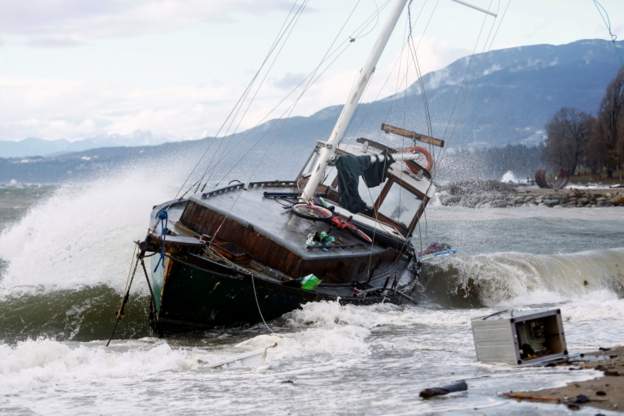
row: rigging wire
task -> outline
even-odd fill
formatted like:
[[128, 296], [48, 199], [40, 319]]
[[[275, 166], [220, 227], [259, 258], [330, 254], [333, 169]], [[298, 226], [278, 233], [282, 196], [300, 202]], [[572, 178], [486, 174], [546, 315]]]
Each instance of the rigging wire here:
[[[266, 62], [273, 52], [276, 46], [283, 34], [285, 28], [292, 19], [292, 15], [298, 11], [296, 1], [292, 6], [269, 50], [263, 61], [237, 101], [220, 126], [214, 138], [204, 152], [200, 157], [192, 169], [178, 192], [178, 195], [198, 168], [206, 156], [212, 149], [215, 140], [219, 140], [218, 149], [221, 147], [223, 139], [219, 139], [219, 137], [229, 122], [235, 115], [244, 101], [250, 88], [251, 88]], [[201, 179], [192, 184], [199, 186], [201, 183]], [[192, 186], [185, 193], [185, 194], [191, 190]], [[218, 152], [210, 152], [213, 155]]]
[[593, 3], [609, 35], [612, 44], [620, 61], [620, 65], [624, 65], [624, 58], [620, 53], [620, 49], [617, 44], [617, 35], [613, 31], [612, 27], [612, 23], [608, 12], [605, 7], [601, 4], [599, 0], [593, 0]]
[[[371, 33], [371, 32], [377, 24], [377, 21], [366, 33], [358, 34], [369, 24], [368, 22], [376, 16], [374, 15], [364, 21], [359, 27], [355, 29], [349, 37], [349, 40], [342, 45], [334, 50], [330, 55], [334, 55], [328, 65], [327, 63], [325, 69], [314, 79], [313, 83], [316, 83], [326, 72], [333, 64], [344, 52], [354, 40], [361, 39]], [[311, 74], [310, 73], [301, 81], [286, 95], [262, 118], [258, 124], [261, 124], [269, 119], [270, 116], [293, 94], [306, 83]], [[388, 5], [389, 0], [387, 0], [381, 8], [376, 12], [378, 13]]]
[[[243, 121], [255, 100], [259, 92], [274, 66], [283, 48], [286, 44], [286, 40], [281, 44], [270, 65], [265, 73], [263, 78], [257, 86], [251, 99], [247, 100], [247, 107], [239, 118], [238, 123], [235, 129], [226, 131], [226, 135], [230, 136], [237, 133]], [[214, 152], [210, 163], [207, 164], [205, 173], [199, 181], [204, 183], [203, 187], [212, 180], [214, 175], [217, 173], [217, 169], [223, 161], [223, 157], [227, 150], [227, 146], [222, 150], [221, 146], [216, 152]], [[294, 24], [291, 24], [287, 30], [287, 40], [290, 36], [294, 28]], [[294, 23], [300, 14], [291, 22]], [[223, 139], [221, 143], [226, 143]]]
[[617, 39], [617, 35], [613, 33], [610, 17], [605, 7], [601, 4], [599, 0], [593, 0], [593, 3], [599, 14], [609, 34], [611, 41], [615, 43]]
[[314, 69], [310, 78], [309, 82], [305, 85], [303, 89], [295, 101], [297, 102], [300, 100], [310, 87], [320, 68], [329, 56], [332, 49], [338, 40], [338, 39], [351, 19], [356, 10], [359, 5], [361, 0], [357, 0], [354, 5], [345, 21], [334, 38], [321, 59], [321, 61]]
[[[236, 128], [232, 131], [227, 133], [235, 134], [239, 130], [240, 126], [247, 114], [250, 108], [254, 102], [256, 98], [264, 83], [270, 74], [274, 66], [282, 51], [286, 44], [286, 42], [282, 42], [277, 51], [274, 55], [272, 61], [267, 70], [266, 70], [262, 79], [255, 88], [255, 92], [250, 100], [248, 100], [247, 106], [243, 114], [239, 119]], [[297, 21], [301, 14], [299, 13], [296, 18], [291, 21], [288, 28], [286, 29], [287, 33], [287, 37], [290, 37]]]
[[[269, 69], [265, 72], [265, 76], [256, 90], [256, 94], [261, 87], [273, 66], [283, 47], [290, 37], [295, 23], [304, 10], [308, 0], [304, 0], [291, 19], [286, 25], [281, 34], [279, 40], [275, 43], [275, 47], [278, 48], [273, 61], [270, 65]], [[211, 160], [206, 166], [204, 173], [200, 179], [200, 185], [203, 181], [203, 189], [217, 171], [217, 168], [223, 160], [223, 156], [228, 147], [229, 143], [226, 144], [226, 140], [222, 140], [219, 144], [217, 151], [213, 152]], [[229, 126], [223, 134], [223, 136], [233, 135], [236, 132], [231, 130], [235, 119], [234, 116], [230, 122]], [[236, 116], [242, 121], [238, 115], [244, 104], [244, 101], [237, 110]], [[247, 111], [255, 98], [255, 94], [254, 97], [248, 100], [249, 104]], [[223, 145], [225, 145], [225, 149], [221, 152]], [[246, 114], [246, 111], [243, 115], [243, 118]], [[205, 178], [209, 175], [208, 179]]]
[[501, 14], [499, 19], [498, 20], [498, 24], [490, 40], [489, 45], [488, 43], [485, 48], [487, 52], [487, 50], [491, 50], [493, 45], [494, 41], [496, 38], [504, 20], [511, 4], [511, 0], [508, 0], [502, 14]]
[[[407, 41], [410, 53], [416, 72], [417, 79], [420, 89], [420, 95], [422, 98], [425, 114], [427, 133], [429, 136], [433, 136], [433, 130], [430, 107], [428, 98], [426, 92], [423, 76], [417, 54], [417, 48], [414, 47], [411, 13], [411, 5], [413, 0], [410, 0], [408, 7], [408, 14], [409, 32]], [[426, 25], [418, 44], [419, 47], [421, 42], [424, 38], [424, 36], [432, 20], [434, 12], [435, 12], [439, 3], [438, 1]], [[418, 228], [420, 251], [424, 250], [423, 249], [422, 229], [419, 220]], [[429, 150], [434, 156], [434, 161], [436, 155], [432, 145], [429, 145]], [[433, 182], [433, 177], [427, 190], [427, 194], [428, 194]]]
[[[413, 32], [412, 28], [411, 11], [411, 7], [413, 0], [410, 0], [408, 7], [408, 17], [409, 29], [407, 42], [409, 50], [416, 72], [417, 80], [419, 83], [421, 95], [425, 111], [427, 130], [427, 134], [432, 137], [433, 134], [431, 115], [429, 101], [427, 96], [422, 73], [417, 55], [417, 50], [414, 46]], [[433, 16], [432, 12], [425, 28], [425, 32], [430, 24]], [[420, 40], [424, 39], [424, 33]]]
[[[380, 7], [375, 0], [376, 7], [375, 12], [364, 20], [341, 45], [334, 47], [340, 35], [353, 15], [361, 0], [358, 0], [352, 10], [347, 19], [337, 34], [334, 40], [317, 66], [296, 86], [265, 115], [257, 125], [264, 122], [292, 95], [300, 88], [302, 88], [301, 92], [290, 106], [285, 109], [277, 118], [286, 118], [291, 116], [301, 99], [310, 88], [320, 80], [323, 76], [333, 65], [339, 57], [343, 55], [351, 44], [356, 40], [368, 36], [378, 24], [380, 11], [386, 8], [390, 1], [388, 0]], [[266, 131], [265, 134], [261, 135], [256, 141], [230, 168], [216, 183], [215, 187], [224, 180], [253, 149], [269, 135], [270, 131]], [[211, 179], [200, 181], [204, 183], [202, 190]], [[219, 165], [219, 160], [212, 171], [216, 171], [216, 165]], [[265, 150], [263, 156], [269, 151]], [[322, 72], [318, 72], [322, 67]]]
[[[268, 52], [259, 67], [226, 117], [218, 129], [214, 139], [218, 139], [224, 129], [239, 110], [241, 106], [255, 82], [278, 45], [284, 37], [285, 29], [293, 19], [301, 13], [305, 7], [307, 0], [302, 0], [301, 4], [294, 2], [268, 51]], [[207, 146], [206, 150], [202, 153], [177, 192], [176, 197], [178, 197], [182, 191], [187, 185], [193, 175], [211, 150], [212, 146]], [[195, 183], [201, 183], [201, 179]], [[216, 153], [211, 152], [213, 156]]]
[[[286, 44], [287, 43], [283, 42], [280, 47], [278, 51], [275, 55], [268, 69], [265, 73], [263, 78], [259, 84], [258, 84], [252, 97], [248, 102], [247, 106], [243, 114], [239, 119], [238, 124], [231, 134], [236, 134], [239, 130], [241, 125], [260, 91], [266, 80], [270, 74], [279, 56]], [[291, 34], [294, 28], [293, 24], [290, 29]]]
[[[337, 40], [340, 36], [349, 21], [353, 15], [360, 1], [358, 0], [355, 6], [351, 11], [346, 21], [341, 27], [327, 50], [321, 59], [321, 61], [306, 78], [308, 81], [304, 83], [302, 93], [299, 94], [290, 107], [288, 107], [282, 115], [286, 117], [291, 114], [303, 96], [310, 88], [333, 64], [352, 42], [353, 36], [349, 36], [349, 40], [347, 40], [344, 48], [340, 49], [334, 48]], [[268, 131], [256, 141], [223, 176], [220, 182], [227, 177], [238, 164], [242, 160], [268, 135]], [[264, 156], [268, 152], [269, 148], [267, 145], [259, 161], [249, 175], [248, 182], [253, 178], [260, 167]], [[211, 238], [212, 243], [220, 231], [227, 217], [225, 216]], [[332, 48], [338, 52], [320, 74], [318, 72], [332, 55]], [[239, 194], [233, 201], [229, 211], [231, 211], [238, 202], [242, 194]], [[358, 27], [361, 31], [365, 28], [364, 23]], [[371, 19], [369, 17], [365, 22]]]
[[[361, 38], [360, 32], [365, 29], [369, 21], [376, 16], [373, 15], [367, 18], [348, 38], [341, 46], [333, 47], [340, 36], [346, 25], [353, 15], [356, 8], [354, 7], [345, 22], [336, 35], [330, 46], [326, 51], [319, 63], [308, 75], [275, 106], [266, 115], [261, 123], [269, 117], [283, 102], [300, 88], [302, 89], [295, 99], [277, 118], [286, 118], [291, 116], [294, 110], [307, 91], [323, 77], [324, 75], [352, 44], [351, 39]], [[222, 176], [217, 182], [218, 184], [225, 180], [239, 164], [253, 150], [271, 133], [267, 131], [257, 139]], [[271, 146], [267, 146], [259, 159], [261, 162]], [[254, 177], [254, 173], [260, 166], [260, 161], [253, 171], [249, 178]], [[384, 8], [389, 3], [387, 1], [382, 8]], [[356, 5], [357, 6], [361, 0], [357, 0]], [[363, 35], [371, 32], [369, 31]], [[318, 71], [322, 68], [321, 72]]]
[[[466, 100], [468, 95], [465, 78], [460, 84], [458, 94], [459, 98], [454, 101], [446, 126], [444, 130], [443, 136], [450, 140], [454, 137], [457, 129], [457, 123], [453, 122], [460, 102], [463, 104]], [[492, 37], [484, 43], [481, 53], [484, 53], [490, 50], [498, 34], [512, 0], [508, 0], [507, 4], [502, 15], [498, 18], [494, 18], [493, 25], [496, 25], [498, 19], [498, 25], [492, 33]], [[466, 58], [468, 60], [464, 70], [464, 74], [468, 74], [475, 60], [470, 57], [478, 52], [481, 41], [481, 37], [484, 31], [488, 16], [486, 15], [483, 19], [479, 33], [475, 42], [472, 54]], [[436, 163], [441, 163], [446, 156], [446, 149], [443, 149]], [[488, 8], [491, 8], [494, 0], [491, 1]]]
[[[412, 19], [411, 8], [413, 0], [408, 3], [408, 11], [407, 16], [408, 22], [408, 30], [407, 41], [404, 45], [401, 55], [402, 57], [405, 45], [413, 43]], [[406, 238], [399, 249], [396, 257], [392, 263], [397, 264], [405, 252], [412, 247], [410, 238]], [[404, 101], [404, 109], [405, 107], [405, 101], [407, 94], [407, 75], [409, 71], [408, 64], [406, 61], [405, 72], [405, 84], [402, 91], [402, 97]], [[427, 23], [423, 31], [422, 36], [423, 38], [439, 4], [439, 0], [435, 4]], [[399, 69], [397, 72], [397, 91], [399, 87], [399, 76], [401, 72], [401, 65], [399, 65]], [[422, 76], [419, 71], [419, 67], [416, 67], [419, 82], [421, 80]], [[399, 198], [398, 207], [401, 207], [402, 192], [399, 192]], [[401, 137], [402, 146], [405, 147], [405, 137]], [[419, 18], [426, 4], [425, 2], [418, 15]], [[392, 287], [395, 287], [398, 280], [396, 276]], [[421, 92], [424, 92], [424, 85], [420, 84]], [[422, 235], [420, 241], [421, 251], [422, 249]], [[428, 194], [431, 184], [425, 193]], [[410, 54], [412, 54], [412, 49], [410, 44]], [[424, 103], [426, 107], [429, 103]], [[423, 98], [426, 100], [426, 94]], [[409, 57], [405, 57], [407, 61]], [[418, 230], [420, 234], [420, 226]], [[404, 111], [404, 118], [405, 116], [405, 109]], [[412, 61], [415, 63], [418, 61]]]
[[[496, 27], [497, 18], [495, 18], [485, 40], [483, 48], [484, 51], [491, 47], [502, 24], [502, 21], [506, 14], [511, 0], [509, 0], [503, 14], [500, 19]], [[474, 47], [473, 54], [477, 52], [487, 20], [487, 15], [483, 21]], [[450, 116], [443, 135], [445, 137], [454, 117], [457, 106], [457, 101], [456, 101], [451, 112]], [[418, 75], [419, 71], [419, 67], [416, 53], [418, 48], [413, 49], [410, 46], [410, 50]], [[446, 149], [443, 149], [434, 159], [434, 165], [437, 165], [442, 159]], [[421, 251], [423, 246], [422, 237], [422, 230], [419, 222], [418, 229]], [[462, 101], [466, 98], [465, 85], [462, 83], [460, 92], [462, 93]], [[437, 172], [432, 172], [432, 180], [426, 193], [428, 194], [430, 189], [434, 183], [434, 176]], [[472, 60], [469, 60], [465, 71], [467, 73], [472, 63]], [[455, 131], [455, 126], [453, 126], [450, 135], [447, 137], [452, 137]], [[404, 244], [400, 251], [402, 253], [405, 249], [407, 244]], [[491, 8], [494, 0], [491, 0], [489, 8]], [[424, 92], [423, 84], [420, 84], [422, 92]], [[419, 78], [419, 82], [423, 79], [420, 73]], [[425, 221], [427, 221], [426, 214], [423, 213]], [[408, 18], [410, 14], [410, 10], [408, 5]], [[500, 9], [500, 0], [497, 7]], [[431, 121], [428, 117], [428, 123]], [[395, 260], [398, 261], [400, 256]], [[411, 33], [411, 25], [410, 27], [410, 35]], [[409, 4], [410, 6], [413, 0]]]
[[250, 278], [252, 283], [252, 287], [254, 295], [254, 297], [258, 312], [263, 324], [268, 331], [272, 334], [274, 334], [274, 332], [270, 326], [269, 326], [264, 317], [261, 309], [255, 284], [255, 278], [253, 274], [250, 274]]
[[[462, 93], [462, 97], [460, 100], [456, 100], [452, 108], [450, 116], [445, 128], [445, 137], [453, 137], [457, 125], [451, 123], [457, 109], [458, 103], [460, 101], [464, 102], [465, 94], [465, 84], [463, 82], [459, 93]], [[464, 70], [464, 74], [468, 74], [471, 67], [474, 61], [472, 58], [473, 55], [477, 53], [486, 24], [488, 17], [486, 14], [483, 19], [472, 54], [466, 58], [467, 62], [466, 69]], [[494, 0], [491, 0], [488, 8], [491, 8], [492, 4]], [[449, 128], [451, 129], [449, 133]]]

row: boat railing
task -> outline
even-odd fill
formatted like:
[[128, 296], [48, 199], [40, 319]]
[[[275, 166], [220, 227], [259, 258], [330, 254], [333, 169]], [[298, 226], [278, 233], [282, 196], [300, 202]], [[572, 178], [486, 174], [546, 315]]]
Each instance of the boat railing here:
[[245, 188], [245, 184], [241, 182], [235, 184], [227, 186], [208, 192], [202, 194], [202, 199], [204, 199], [218, 195], [238, 190], [243, 189]]

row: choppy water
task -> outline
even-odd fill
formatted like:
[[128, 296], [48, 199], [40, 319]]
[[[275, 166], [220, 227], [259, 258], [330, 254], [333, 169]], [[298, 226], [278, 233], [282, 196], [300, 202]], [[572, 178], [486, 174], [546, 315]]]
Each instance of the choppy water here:
[[[425, 287], [428, 298], [421, 306], [378, 305], [359, 307], [325, 303], [310, 304], [271, 323], [273, 334], [260, 326], [240, 331], [206, 333], [203, 338], [164, 340], [150, 337], [146, 322], [147, 297], [139, 283], [112, 348], [104, 347], [124, 285], [131, 254], [131, 240], [142, 237], [151, 205], [176, 192], [151, 175], [121, 174], [84, 185], [50, 190], [28, 189], [17, 196], [0, 192], [0, 255], [4, 262], [0, 290], [0, 414], [22, 415], [213, 414], [517, 414], [568, 413], [564, 407], [522, 404], [501, 399], [496, 394], [507, 390], [551, 386], [596, 375], [592, 372], [552, 368], [517, 368], [476, 363], [469, 324], [470, 318], [505, 308], [561, 307], [570, 352], [580, 352], [601, 346], [624, 343], [624, 211], [614, 208], [592, 209], [499, 209], [483, 210], [431, 208], [422, 229], [422, 242], [446, 241], [459, 249], [459, 254], [428, 266]], [[470, 391], [436, 400], [422, 401], [417, 396], [422, 388], [466, 378]], [[274, 345], [267, 353], [216, 369], [214, 364]], [[586, 409], [579, 414], [597, 413]]]

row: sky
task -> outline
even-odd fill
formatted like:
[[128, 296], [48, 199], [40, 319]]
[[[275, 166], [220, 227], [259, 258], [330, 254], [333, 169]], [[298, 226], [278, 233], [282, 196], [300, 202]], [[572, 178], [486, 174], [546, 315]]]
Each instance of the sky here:
[[[74, 140], [112, 135], [128, 136], [128, 140], [144, 135], [175, 140], [214, 136], [263, 60], [289, 12], [304, 0], [213, 0], [0, 0], [0, 140], [18, 140], [30, 137]], [[239, 131], [266, 120], [294, 115], [308, 116], [327, 106], [341, 104], [373, 44], [393, 0], [308, 0], [275, 61], [269, 60], [271, 71], [257, 78], [264, 81], [248, 110], [225, 131]], [[422, 73], [433, 71], [471, 53], [538, 43], [560, 44], [588, 38], [608, 38], [608, 32], [591, 0], [464, 0], [498, 14], [497, 19], [449, 0], [413, 0], [411, 6], [412, 32]], [[418, 79], [405, 48], [409, 25], [404, 11], [363, 100], [373, 101], [401, 90]], [[298, 92], [288, 94], [314, 70], [335, 38], [341, 53], [321, 75], [300, 99]], [[599, 0], [610, 15], [613, 33], [624, 39], [624, 0]]]

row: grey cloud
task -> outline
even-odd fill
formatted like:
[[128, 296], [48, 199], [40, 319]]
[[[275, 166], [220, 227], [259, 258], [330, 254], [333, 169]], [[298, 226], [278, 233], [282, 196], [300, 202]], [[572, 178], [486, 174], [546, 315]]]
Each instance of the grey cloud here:
[[97, 1], [73, 0], [34, 0], [22, 1], [0, 0], [0, 35], [7, 35], [11, 39], [30, 46], [65, 47], [104, 37], [130, 36], [170, 31], [185, 27], [191, 24], [209, 21], [232, 21], [237, 13], [264, 13], [289, 9], [293, 0], [118, 0]]
[[278, 88], [288, 90], [293, 88], [303, 82], [305, 78], [305, 74], [301, 73], [287, 73], [282, 77], [273, 81], [273, 85]]

